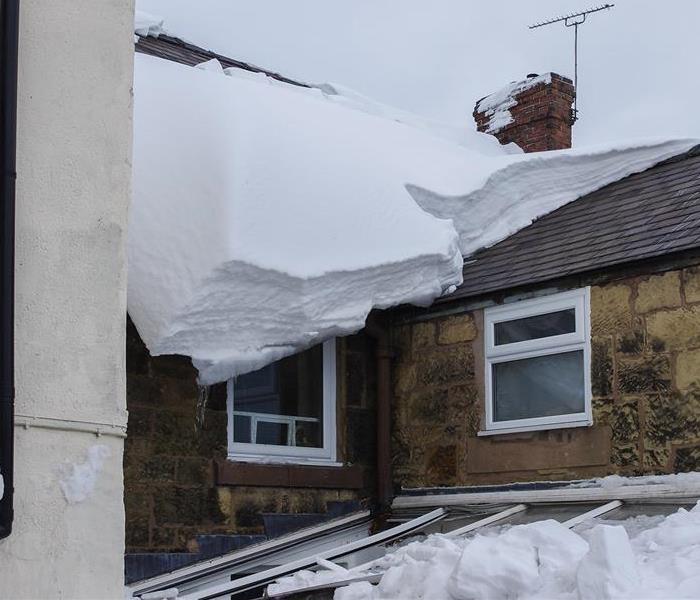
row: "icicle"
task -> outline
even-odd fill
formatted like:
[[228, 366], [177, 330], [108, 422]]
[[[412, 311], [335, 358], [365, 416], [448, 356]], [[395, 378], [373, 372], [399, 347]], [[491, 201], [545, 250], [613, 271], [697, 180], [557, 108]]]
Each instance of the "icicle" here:
[[196, 406], [195, 425], [195, 432], [201, 431], [205, 420], [206, 409], [208, 402], [210, 389], [209, 386], [203, 385], [198, 385], [198, 397]]

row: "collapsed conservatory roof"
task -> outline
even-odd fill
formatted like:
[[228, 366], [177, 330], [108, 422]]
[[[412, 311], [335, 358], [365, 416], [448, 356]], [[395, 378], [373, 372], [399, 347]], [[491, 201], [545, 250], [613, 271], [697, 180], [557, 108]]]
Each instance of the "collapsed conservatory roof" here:
[[358, 331], [372, 308], [385, 308], [403, 303], [427, 304], [461, 284], [463, 255], [501, 240], [538, 217], [586, 193], [691, 148], [697, 141], [655, 141], [635, 145], [524, 155], [499, 146], [493, 138], [475, 132], [458, 138], [333, 87], [305, 89], [237, 69], [197, 69], [145, 55], [135, 56], [133, 200], [129, 228], [129, 313], [152, 354], [182, 354], [192, 357], [205, 385], [257, 368], [327, 338]]

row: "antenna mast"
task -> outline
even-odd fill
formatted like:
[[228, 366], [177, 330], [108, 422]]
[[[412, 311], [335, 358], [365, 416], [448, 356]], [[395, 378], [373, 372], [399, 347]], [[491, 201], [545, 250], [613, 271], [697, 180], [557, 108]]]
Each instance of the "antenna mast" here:
[[574, 87], [576, 94], [574, 98], [574, 105], [571, 116], [571, 124], [573, 125], [578, 119], [577, 98], [578, 100], [578, 26], [584, 23], [588, 14], [589, 14], [612, 8], [615, 4], [606, 4], [592, 8], [576, 13], [570, 14], [539, 22], [529, 26], [528, 29], [534, 29], [559, 22], [563, 22], [566, 27], [574, 27]]

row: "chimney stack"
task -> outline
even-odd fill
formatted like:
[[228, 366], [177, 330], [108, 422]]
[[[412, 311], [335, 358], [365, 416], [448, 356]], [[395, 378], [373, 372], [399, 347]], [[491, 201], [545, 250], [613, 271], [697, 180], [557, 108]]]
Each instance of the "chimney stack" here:
[[575, 92], [572, 80], [553, 73], [547, 73], [542, 75], [530, 74], [524, 80], [512, 83], [500, 90], [478, 101], [473, 112], [478, 131], [494, 135], [503, 145], [514, 141], [525, 153], [571, 148], [572, 110]]

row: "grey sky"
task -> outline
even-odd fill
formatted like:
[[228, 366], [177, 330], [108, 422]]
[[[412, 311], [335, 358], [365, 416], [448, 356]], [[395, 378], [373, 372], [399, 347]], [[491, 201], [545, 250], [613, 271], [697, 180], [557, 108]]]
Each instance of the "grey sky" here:
[[[428, 117], [472, 127], [471, 113], [475, 100], [528, 73], [552, 70], [568, 76], [573, 76], [573, 31], [559, 24], [532, 31], [526, 28], [532, 22], [594, 5], [586, 0], [515, 0], [480, 2], [465, 0], [138, 0], [138, 8], [164, 17], [169, 30], [216, 51], [308, 81], [341, 83], [376, 99]], [[700, 136], [700, 54], [697, 29], [700, 18], [700, 0], [616, 0], [614, 9], [592, 15], [580, 30], [579, 101], [581, 119], [575, 128], [575, 145], [646, 136]]]

